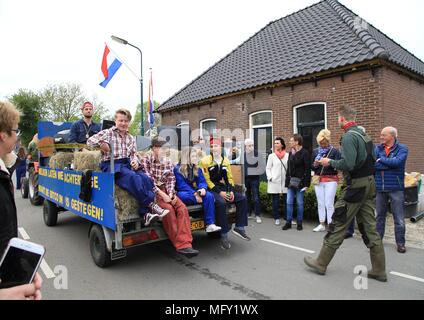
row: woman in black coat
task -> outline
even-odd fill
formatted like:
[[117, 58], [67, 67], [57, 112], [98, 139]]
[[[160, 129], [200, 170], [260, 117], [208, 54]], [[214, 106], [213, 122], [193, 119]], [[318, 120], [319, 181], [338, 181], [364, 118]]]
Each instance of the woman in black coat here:
[[286, 178], [286, 187], [288, 188], [287, 197], [287, 219], [285, 224], [282, 229], [287, 230], [291, 228], [293, 215], [294, 202], [294, 198], [296, 195], [297, 207], [297, 230], [303, 230], [302, 226], [304, 207], [304, 196], [306, 189], [310, 186], [311, 176], [311, 160], [309, 152], [302, 147], [303, 141], [302, 135], [294, 134], [289, 142], [291, 150], [290, 151], [288, 165], [288, 170]]

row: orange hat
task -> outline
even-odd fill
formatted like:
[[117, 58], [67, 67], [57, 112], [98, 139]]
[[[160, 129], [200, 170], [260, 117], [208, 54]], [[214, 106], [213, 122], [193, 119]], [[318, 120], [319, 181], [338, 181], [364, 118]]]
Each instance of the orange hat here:
[[93, 105], [91, 104], [93, 103], [91, 103], [87, 101], [88, 102], [83, 102], [85, 103], [81, 106], [81, 110], [83, 110], [85, 107], [90, 106], [94, 109]]

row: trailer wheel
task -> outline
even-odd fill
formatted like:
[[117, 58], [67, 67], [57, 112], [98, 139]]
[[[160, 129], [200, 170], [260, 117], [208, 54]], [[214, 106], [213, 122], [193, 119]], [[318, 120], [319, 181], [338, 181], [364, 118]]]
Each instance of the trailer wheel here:
[[57, 224], [58, 214], [59, 209], [56, 204], [48, 200], [47, 199], [44, 203], [43, 210], [43, 217], [44, 221], [47, 226], [54, 226]]
[[29, 190], [29, 183], [28, 178], [24, 177], [21, 180], [21, 194], [22, 198], [26, 199], [28, 198]]
[[42, 204], [44, 199], [39, 195], [38, 188], [38, 173], [36, 173], [32, 171], [30, 174], [29, 179], [29, 197], [31, 204], [35, 205], [37, 206]]
[[106, 239], [105, 238], [102, 227], [98, 225], [94, 225], [90, 231], [89, 243], [90, 247], [90, 252], [93, 260], [96, 265], [102, 268], [109, 266], [112, 262], [111, 257], [111, 253], [107, 249]]

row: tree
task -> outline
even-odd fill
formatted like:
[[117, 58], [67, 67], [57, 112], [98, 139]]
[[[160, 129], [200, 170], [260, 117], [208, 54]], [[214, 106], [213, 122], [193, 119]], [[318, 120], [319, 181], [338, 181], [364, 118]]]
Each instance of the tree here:
[[[129, 130], [130, 133], [135, 136], [141, 134], [141, 120], [140, 103], [137, 107], [136, 112], [134, 116], [131, 124]], [[143, 111], [144, 109], [144, 130], [145, 132], [150, 129], [150, 125], [149, 120], [146, 113], [147, 113], [147, 102], [146, 102], [142, 105], [144, 106]], [[156, 128], [161, 125], [161, 115], [158, 113], [154, 113], [154, 127]], [[158, 102], [154, 101], [154, 109], [156, 110], [159, 104]]]
[[22, 132], [21, 139], [22, 145], [27, 145], [32, 140], [33, 136], [38, 130], [38, 121], [43, 118], [44, 115], [41, 106], [41, 98], [35, 93], [29, 90], [25, 89], [20, 89], [17, 93], [13, 94], [9, 99], [13, 104], [17, 106], [21, 113], [21, 117], [19, 127]]
[[75, 121], [82, 118], [81, 107], [85, 101], [89, 101], [93, 103], [94, 107], [93, 121], [99, 122], [101, 118], [108, 117], [107, 111], [102, 102], [98, 101], [95, 95], [90, 100], [86, 95], [80, 84], [66, 83], [64, 84], [51, 84], [42, 90], [40, 94], [42, 106], [46, 111], [46, 120], [55, 121]]

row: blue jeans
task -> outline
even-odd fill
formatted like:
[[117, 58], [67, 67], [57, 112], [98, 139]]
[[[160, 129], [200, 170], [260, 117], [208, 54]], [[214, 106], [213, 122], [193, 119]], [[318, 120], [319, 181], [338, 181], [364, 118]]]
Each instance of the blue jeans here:
[[261, 210], [260, 206], [259, 189], [259, 177], [257, 178], [246, 178], [245, 182], [246, 186], [246, 193], [247, 201], [248, 213], [250, 216], [251, 210], [251, 203], [253, 200], [253, 206], [255, 213], [256, 216], [260, 216]]
[[352, 221], [349, 226], [346, 233], [348, 235], [353, 236], [354, 232], [355, 222], [355, 216], [352, 220]]
[[377, 222], [377, 230], [383, 240], [385, 230], [385, 226], [387, 211], [387, 207], [388, 201], [390, 198], [391, 206], [391, 210], [393, 215], [395, 228], [395, 240], [398, 245], [405, 245], [405, 233], [404, 210], [404, 191], [394, 191], [390, 192], [377, 192], [376, 200]]
[[293, 218], [294, 202], [294, 198], [296, 195], [297, 209], [297, 221], [301, 222], [303, 220], [304, 204], [304, 193], [306, 192], [302, 192], [298, 189], [292, 188], [288, 188], [287, 197], [287, 222], [291, 222]]

